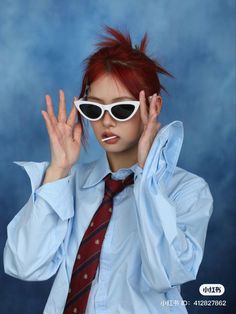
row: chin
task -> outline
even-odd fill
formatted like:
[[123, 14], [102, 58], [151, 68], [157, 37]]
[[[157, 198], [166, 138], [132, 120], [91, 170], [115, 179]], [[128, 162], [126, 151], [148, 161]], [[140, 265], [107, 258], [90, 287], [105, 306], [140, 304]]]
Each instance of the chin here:
[[123, 149], [120, 147], [113, 147], [115, 146], [112, 147], [102, 146], [105, 151], [107, 152], [120, 153], [124, 151], [126, 150], [124, 149]]

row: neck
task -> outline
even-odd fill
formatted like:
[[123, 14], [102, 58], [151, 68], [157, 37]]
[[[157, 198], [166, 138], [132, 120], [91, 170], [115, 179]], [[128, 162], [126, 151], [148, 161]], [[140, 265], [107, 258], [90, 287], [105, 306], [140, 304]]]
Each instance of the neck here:
[[137, 145], [130, 149], [130, 150], [117, 153], [118, 152], [106, 152], [106, 153], [110, 168], [112, 172], [115, 172], [122, 168], [128, 168], [137, 163]]

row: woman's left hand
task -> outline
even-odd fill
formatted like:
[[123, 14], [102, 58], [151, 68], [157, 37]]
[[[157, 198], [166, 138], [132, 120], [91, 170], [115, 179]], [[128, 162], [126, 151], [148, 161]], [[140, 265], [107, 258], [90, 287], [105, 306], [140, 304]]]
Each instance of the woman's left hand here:
[[139, 140], [138, 147], [138, 165], [143, 169], [148, 154], [153, 142], [156, 135], [161, 126], [161, 124], [157, 119], [157, 118], [160, 113], [161, 108], [162, 104], [162, 97], [156, 94], [153, 95], [150, 105], [149, 110], [148, 109], [146, 102], [145, 92], [141, 91], [139, 95], [140, 105], [140, 113], [142, 121], [144, 128], [143, 127], [143, 132]]

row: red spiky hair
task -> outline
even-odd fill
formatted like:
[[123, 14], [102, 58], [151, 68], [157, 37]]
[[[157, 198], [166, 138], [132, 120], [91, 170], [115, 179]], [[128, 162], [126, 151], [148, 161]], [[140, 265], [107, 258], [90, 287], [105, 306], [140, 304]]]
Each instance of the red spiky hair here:
[[[129, 33], [123, 34], [120, 31], [105, 25], [105, 32], [112, 35], [114, 38], [107, 37], [102, 35], [103, 40], [95, 44], [98, 48], [94, 53], [90, 55], [83, 61], [85, 68], [82, 83], [81, 92], [79, 97], [83, 97], [88, 86], [94, 81], [106, 73], [111, 74], [115, 79], [119, 80], [134, 97], [138, 100], [140, 91], [144, 90], [147, 98], [155, 93], [160, 94], [160, 91], [166, 89], [161, 85], [158, 74], [163, 74], [172, 77], [174, 77], [162, 67], [160, 65], [156, 59], [152, 59], [146, 55], [146, 51], [148, 39], [147, 33], [146, 32], [139, 46], [132, 47], [132, 42]], [[82, 117], [78, 114], [78, 118], [82, 125], [82, 144], [86, 150], [87, 135], [85, 135], [83, 121]]]

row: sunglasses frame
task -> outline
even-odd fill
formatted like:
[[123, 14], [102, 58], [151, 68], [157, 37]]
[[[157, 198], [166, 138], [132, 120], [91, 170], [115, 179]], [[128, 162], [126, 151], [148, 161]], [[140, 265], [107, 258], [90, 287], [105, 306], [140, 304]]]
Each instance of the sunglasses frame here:
[[[121, 122], [126, 121], [132, 118], [137, 111], [140, 105], [140, 101], [136, 101], [128, 100], [107, 104], [106, 105], [91, 101], [87, 101], [83, 99], [85, 98], [81, 98], [79, 99], [74, 101], [74, 103], [77, 109], [81, 114], [82, 116], [91, 121], [96, 121], [102, 118], [104, 114], [105, 111], [108, 111], [111, 116], [116, 120]], [[134, 110], [131, 115], [127, 118], [123, 119], [120, 119], [116, 117], [113, 115], [111, 110], [114, 106], [119, 105], [128, 105], [126, 104], [130, 104], [134, 105]], [[83, 104], [91, 104], [97, 106], [101, 109], [101, 115], [97, 118], [94, 119], [90, 118], [87, 117], [80, 108], [80, 104], [81, 106]]]

